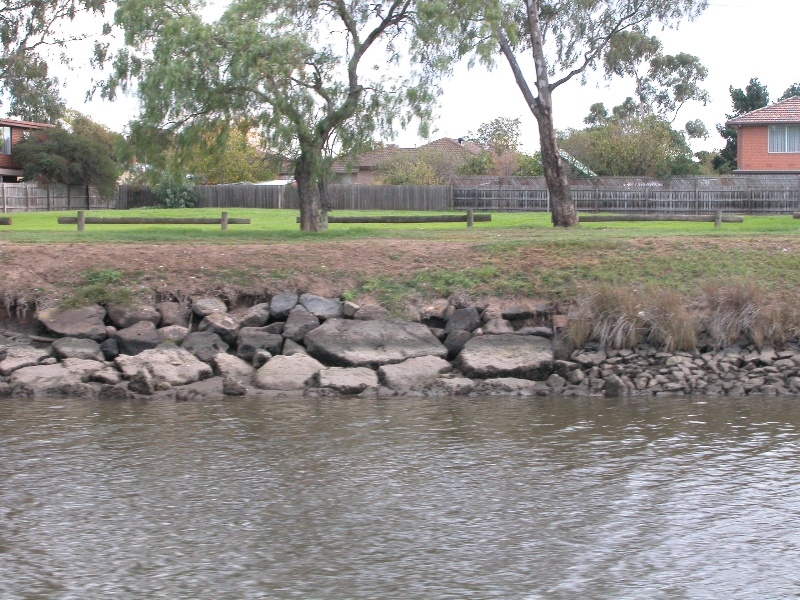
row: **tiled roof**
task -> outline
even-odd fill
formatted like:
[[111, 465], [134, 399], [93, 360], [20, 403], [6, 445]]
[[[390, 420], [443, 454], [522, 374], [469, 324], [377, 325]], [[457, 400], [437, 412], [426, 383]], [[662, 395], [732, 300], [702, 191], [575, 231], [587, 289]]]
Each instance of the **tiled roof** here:
[[785, 123], [800, 123], [800, 96], [795, 96], [763, 108], [757, 109], [727, 121], [727, 125], [749, 125], [762, 124]]
[[9, 126], [16, 127], [33, 129], [37, 129], [53, 127], [53, 125], [35, 122], [33, 122], [4, 118], [0, 118], [0, 126]]

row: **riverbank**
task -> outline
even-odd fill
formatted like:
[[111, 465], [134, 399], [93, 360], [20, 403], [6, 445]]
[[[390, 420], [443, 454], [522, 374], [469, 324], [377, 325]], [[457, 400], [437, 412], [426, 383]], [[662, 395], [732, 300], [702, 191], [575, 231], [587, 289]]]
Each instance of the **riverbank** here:
[[740, 337], [723, 345], [702, 330], [695, 348], [668, 352], [651, 341], [647, 331], [626, 330], [632, 347], [610, 348], [595, 341], [579, 341], [581, 314], [560, 314], [556, 303], [541, 301], [469, 304], [444, 298], [425, 304], [413, 321], [394, 316], [384, 307], [306, 293], [280, 292], [257, 304], [232, 306], [219, 297], [211, 296], [153, 304], [129, 303], [39, 310], [25, 332], [15, 333], [6, 328], [0, 338], [0, 397], [65, 396], [110, 399], [158, 399], [189, 400], [212, 396], [273, 396], [282, 395], [379, 397], [410, 396], [704, 396], [795, 395], [800, 393], [800, 351], [794, 338], [777, 348]]

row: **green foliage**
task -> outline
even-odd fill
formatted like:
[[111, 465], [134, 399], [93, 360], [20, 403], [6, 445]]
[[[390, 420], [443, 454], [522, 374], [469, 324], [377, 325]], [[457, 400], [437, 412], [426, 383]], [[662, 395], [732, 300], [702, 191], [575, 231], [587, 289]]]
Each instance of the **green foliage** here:
[[126, 284], [131, 277], [121, 270], [112, 268], [105, 269], [89, 269], [81, 274], [82, 281], [69, 292], [66, 297], [62, 299], [61, 306], [66, 307], [77, 307], [92, 304], [108, 305], [113, 304], [127, 304], [133, 300], [133, 293]]
[[491, 152], [484, 150], [477, 154], [468, 156], [463, 164], [458, 167], [458, 174], [467, 175], [487, 175], [492, 174], [495, 168], [495, 157]]
[[197, 202], [197, 195], [193, 183], [185, 179], [179, 179], [166, 177], [154, 188], [153, 193], [159, 201], [160, 206], [164, 208], [176, 209], [191, 208], [195, 206]]
[[795, 83], [788, 87], [784, 92], [778, 100], [778, 101], [782, 101], [790, 98], [796, 96], [800, 96], [800, 83]]
[[90, 133], [86, 121], [81, 121], [76, 132], [60, 127], [32, 132], [14, 146], [14, 156], [22, 166], [25, 179], [45, 182], [96, 187], [101, 194], [107, 195], [113, 193], [121, 169], [113, 157], [113, 153], [100, 137]]
[[[602, 122], [582, 130], [570, 130], [560, 138], [559, 144], [566, 151], [599, 175], [622, 176], [659, 176], [699, 174], [699, 165], [693, 161], [691, 152], [682, 133], [673, 130], [666, 120], [655, 115], [648, 116], [608, 117]], [[602, 113], [594, 107], [593, 116]]]
[[476, 133], [471, 132], [465, 137], [473, 141], [497, 154], [502, 154], [516, 151], [519, 143], [521, 121], [519, 118], [513, 119], [502, 117], [498, 117], [487, 123], [482, 124], [478, 129]]
[[[765, 106], [769, 105], [769, 95], [766, 87], [761, 84], [757, 78], [751, 78], [747, 86], [743, 89], [734, 89], [731, 85], [729, 88], [733, 109], [731, 114], [726, 115], [727, 119], [731, 119]], [[714, 160], [714, 167], [717, 172], [722, 174], [731, 172], [737, 168], [737, 133], [735, 128], [721, 123], [716, 126], [718, 132], [726, 141], [725, 146]]]
[[[50, 75], [46, 48], [63, 48], [77, 37], [68, 33], [70, 23], [79, 12], [102, 13], [105, 0], [15, 0], [5, 3], [0, 12], [0, 105], [7, 114], [13, 114], [32, 121], [52, 122], [63, 114], [64, 106], [59, 91], [59, 81]], [[69, 62], [66, 53], [62, 53], [61, 62]]]
[[467, 160], [470, 155], [465, 152], [462, 157], [454, 156], [432, 148], [426, 148], [418, 150], [400, 150], [377, 166], [378, 180], [384, 184], [393, 185], [440, 185], [447, 184], [452, 176], [457, 172], [463, 160]]

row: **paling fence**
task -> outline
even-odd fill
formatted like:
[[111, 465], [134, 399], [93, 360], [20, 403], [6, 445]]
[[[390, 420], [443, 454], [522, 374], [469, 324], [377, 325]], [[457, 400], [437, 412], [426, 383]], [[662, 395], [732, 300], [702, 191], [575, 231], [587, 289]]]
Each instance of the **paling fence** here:
[[[709, 214], [719, 210], [729, 213], [750, 214], [779, 214], [800, 211], [800, 175], [737, 176], [691, 177], [666, 179], [609, 177], [571, 180], [571, 191], [581, 212], [592, 212]], [[549, 197], [544, 178], [492, 177], [473, 177], [459, 176], [452, 179], [452, 185], [422, 186], [331, 185], [328, 189], [332, 210], [415, 210], [440, 211], [469, 209], [491, 211], [549, 211]], [[148, 186], [120, 185], [116, 196], [106, 199], [82, 186], [24, 184], [0, 184], [0, 208], [5, 212], [114, 208], [127, 209], [157, 206], [158, 201]], [[299, 209], [296, 186], [264, 186], [248, 184], [197, 186], [199, 207], [238, 208], [269, 208]]]
[[[778, 214], [800, 210], [800, 175], [732, 175], [717, 177], [676, 177], [667, 179], [622, 177], [600, 177], [570, 180], [571, 192], [580, 212], [599, 211], [604, 212], [706, 214], [719, 210], [744, 214]], [[471, 177], [461, 176], [453, 179], [453, 208], [498, 211], [549, 211], [549, 195], [544, 178], [500, 177]]]
[[33, 183], [0, 183], [0, 209], [3, 213], [70, 210], [86, 210], [116, 208], [117, 200], [115, 196], [105, 197], [98, 194], [96, 190], [83, 186], [45, 185]]

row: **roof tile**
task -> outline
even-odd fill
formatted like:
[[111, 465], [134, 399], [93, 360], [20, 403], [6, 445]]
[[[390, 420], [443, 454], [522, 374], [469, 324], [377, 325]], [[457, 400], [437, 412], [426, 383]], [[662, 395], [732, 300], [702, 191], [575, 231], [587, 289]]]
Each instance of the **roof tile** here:
[[727, 121], [727, 125], [747, 125], [766, 124], [789, 123], [800, 123], [800, 96], [795, 96], [763, 108], [757, 109]]

